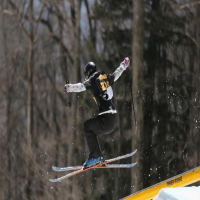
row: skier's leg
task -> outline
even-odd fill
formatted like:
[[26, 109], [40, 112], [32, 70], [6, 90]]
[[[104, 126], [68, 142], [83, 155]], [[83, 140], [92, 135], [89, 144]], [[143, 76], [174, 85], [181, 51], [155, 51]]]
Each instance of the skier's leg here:
[[85, 134], [86, 138], [90, 153], [89, 157], [85, 163], [83, 164], [84, 168], [87, 168], [93, 166], [102, 162], [105, 160], [103, 154], [102, 156], [101, 150], [97, 136], [97, 133], [101, 132], [100, 122], [98, 118], [96, 118], [98, 117], [87, 120], [84, 124], [84, 126]]
[[87, 120], [84, 125], [85, 134], [88, 146], [90, 151], [90, 155], [92, 155], [95, 159], [95, 157], [99, 157], [102, 153], [101, 154], [101, 150], [97, 136], [98, 135], [103, 134], [107, 134], [113, 131], [115, 124], [115, 115], [111, 114], [105, 114], [98, 116], [98, 117]]
[[114, 129], [115, 123], [115, 115], [111, 114], [104, 114], [106, 115], [101, 115], [95, 118], [90, 119], [85, 122], [84, 126], [85, 134], [90, 153], [88, 160], [84, 163], [84, 168], [87, 168], [103, 162], [105, 159], [103, 154], [102, 154], [97, 135], [102, 134], [106, 134], [110, 133]]
[[98, 117], [87, 120], [84, 124], [84, 128], [86, 140], [89, 148], [90, 153], [90, 157], [95, 158], [99, 157], [101, 154], [101, 150], [98, 139], [97, 134], [98, 133], [102, 132], [99, 119], [97, 118]]

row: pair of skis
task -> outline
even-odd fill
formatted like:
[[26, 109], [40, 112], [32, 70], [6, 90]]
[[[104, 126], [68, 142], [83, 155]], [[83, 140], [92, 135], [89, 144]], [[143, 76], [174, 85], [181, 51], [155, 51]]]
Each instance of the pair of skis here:
[[75, 175], [90, 169], [94, 169], [103, 168], [103, 169], [108, 168], [130, 168], [136, 165], [137, 163], [137, 162], [130, 164], [107, 164], [121, 159], [124, 159], [132, 156], [137, 152], [137, 148], [136, 150], [128, 154], [114, 158], [107, 160], [106, 160], [102, 163], [101, 163], [89, 168], [83, 169], [83, 166], [77, 166], [61, 168], [59, 167], [52, 167], [53, 170], [59, 172], [64, 171], [77, 170], [73, 172], [59, 178], [55, 179], [48, 179], [52, 182], [58, 182], [62, 180]]

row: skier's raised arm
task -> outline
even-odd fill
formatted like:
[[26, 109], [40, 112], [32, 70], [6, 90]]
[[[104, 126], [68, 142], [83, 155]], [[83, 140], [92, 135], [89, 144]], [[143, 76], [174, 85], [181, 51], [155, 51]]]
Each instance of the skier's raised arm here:
[[121, 62], [119, 67], [114, 71], [115, 72], [110, 75], [113, 76], [114, 80], [113, 81], [115, 82], [120, 77], [123, 72], [123, 71], [127, 69], [128, 66], [129, 68], [130, 62], [128, 57], [126, 57], [123, 62]]

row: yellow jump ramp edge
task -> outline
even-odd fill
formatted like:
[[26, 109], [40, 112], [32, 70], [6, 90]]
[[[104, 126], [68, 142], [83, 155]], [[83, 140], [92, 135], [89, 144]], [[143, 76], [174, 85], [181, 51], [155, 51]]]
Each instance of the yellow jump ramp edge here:
[[154, 198], [159, 192], [162, 188], [170, 188], [183, 187], [199, 181], [200, 181], [200, 166], [198, 167], [193, 169], [179, 175], [171, 178], [145, 189], [131, 195], [127, 197], [123, 198], [123, 200], [149, 200]]

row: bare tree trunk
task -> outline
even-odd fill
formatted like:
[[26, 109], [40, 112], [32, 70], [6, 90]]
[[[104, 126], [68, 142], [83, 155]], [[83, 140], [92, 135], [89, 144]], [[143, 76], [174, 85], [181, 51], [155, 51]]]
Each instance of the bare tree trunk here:
[[28, 69], [28, 102], [27, 115], [28, 119], [27, 126], [27, 143], [30, 148], [31, 143], [31, 139], [33, 130], [33, 70], [34, 60], [33, 62], [34, 54], [34, 44], [33, 39], [34, 41], [33, 24], [33, 0], [30, 0], [29, 11], [29, 37], [29, 52]]
[[136, 100], [135, 108], [136, 114], [137, 126], [137, 130], [134, 124], [134, 117], [132, 114], [132, 130], [133, 134], [132, 139], [132, 150], [137, 149], [138, 151], [136, 155], [134, 156], [133, 161], [137, 160], [138, 164], [132, 170], [132, 179], [131, 184], [132, 188], [132, 192], [134, 192], [140, 190], [141, 188], [143, 174], [142, 167], [143, 169], [142, 163], [144, 163], [140, 159], [142, 155], [142, 145], [141, 141], [143, 134], [143, 59], [144, 27], [144, 9], [143, 0], [133, 0], [133, 7], [134, 11], [133, 15], [134, 21], [133, 38], [132, 53], [132, 61], [133, 59], [132, 66], [133, 88], [134, 97]]
[[28, 114], [27, 115], [28, 119], [27, 126], [27, 143], [30, 148], [31, 144], [31, 141], [33, 129], [33, 56], [34, 52], [33, 48], [33, 42], [31, 41], [29, 41], [29, 54], [28, 71], [28, 106], [27, 110]]
[[75, 30], [75, 44], [74, 57], [74, 61], [75, 77], [75, 82], [79, 81], [81, 77], [80, 76], [80, 22], [81, 14], [80, 12], [81, 8], [81, 4], [82, 0], [78, 0], [77, 10], [76, 17], [76, 21], [75, 25], [76, 23]]
[[[74, 60], [75, 78], [75, 82], [80, 82], [81, 77], [80, 74], [80, 28], [81, 10], [81, 4], [82, 0], [78, 0], [77, 5], [76, 21], [75, 34], [75, 43]], [[80, 145], [80, 137], [79, 137], [77, 132], [77, 128], [75, 128], [74, 131], [74, 135], [73, 139], [75, 144], [71, 156], [74, 157], [75, 153], [78, 152], [78, 148]], [[75, 127], [77, 127], [77, 119], [79, 118], [78, 113], [78, 102], [77, 93], [74, 97], [74, 101], [73, 102], [75, 107], [74, 108], [74, 113], [75, 119], [74, 124], [75, 122]], [[79, 198], [76, 194], [76, 192], [77, 188], [74, 186], [78, 186], [78, 181], [74, 177], [73, 181], [73, 185], [72, 192], [74, 199]], [[76, 158], [78, 158], [77, 155]], [[79, 158], [78, 160], [80, 160]]]
[[0, 154], [0, 199], [4, 199], [3, 190], [3, 183], [2, 185], [3, 181], [3, 177], [4, 177], [2, 173], [2, 164], [1, 163], [2, 157]]
[[[78, 0], [77, 10], [76, 21], [75, 38], [75, 42], [74, 61], [75, 79], [75, 83], [80, 82], [81, 77], [80, 72], [80, 26], [81, 12], [80, 14], [81, 8], [81, 4], [82, 0]], [[78, 120], [77, 119], [79, 118], [78, 113], [78, 103], [79, 103], [77, 98], [77, 94], [75, 94], [73, 103], [74, 103], [75, 108], [74, 106], [75, 126], [76, 126]], [[76, 147], [80, 146], [79, 145], [78, 142], [80, 138], [77, 138], [77, 137], [73, 139], [75, 139]], [[75, 130], [74, 134], [75, 132], [74, 136], [77, 136], [77, 132], [75, 128], [74, 130]]]
[[[7, 39], [6, 18], [3, 14], [3, 40], [4, 54], [6, 73], [7, 85], [6, 102], [7, 100], [6, 109], [6, 126], [7, 144], [8, 144], [6, 149], [7, 157], [7, 161], [6, 159], [7, 164], [6, 168], [7, 168], [9, 176], [11, 177], [12, 175], [12, 159], [11, 152], [12, 144], [11, 146], [12, 141], [11, 114], [12, 95], [13, 89], [13, 72], [10, 71], [7, 62], [8, 64], [8, 52]], [[13, 184], [14, 184], [10, 179], [6, 179], [8, 183], [6, 192], [7, 191], [6, 197], [9, 199], [12, 199], [12, 192], [10, 192]], [[3, 4], [2, 2], [2, 6], [3, 8]]]
[[60, 53], [59, 62], [62, 70], [62, 74], [65, 81], [66, 78], [68, 81], [69, 77], [69, 69], [67, 67], [67, 56], [65, 54], [65, 49], [64, 49], [62, 44], [63, 38], [63, 22], [64, 21], [60, 20], [60, 16], [58, 15], [59, 31], [59, 35], [60, 39], [59, 44]]
[[26, 193], [27, 199], [31, 199], [31, 189], [33, 172], [32, 167], [32, 149], [31, 144], [32, 146], [33, 128], [33, 98], [34, 100], [33, 91], [33, 76], [34, 56], [34, 36], [33, 17], [33, 0], [30, 0], [29, 7], [29, 50], [28, 69], [28, 94], [27, 113], [27, 145], [29, 153], [28, 163], [27, 172], [27, 178]]
[[[96, 24], [97, 20], [96, 19], [96, 15], [95, 18], [94, 25], [92, 25], [92, 20], [90, 11], [89, 7], [88, 0], [84, 0], [87, 11], [88, 20], [90, 29], [90, 39], [95, 50], [96, 48]], [[94, 5], [95, 4], [98, 2], [95, 0], [95, 1]]]
[[[78, 0], [77, 9], [75, 25], [75, 40], [74, 57], [74, 82], [77, 83], [80, 79], [80, 19], [81, 1], [83, 0]], [[74, 118], [74, 127], [76, 126], [77, 120], [77, 94], [75, 93], [73, 94], [72, 95], [72, 103]], [[76, 128], [74, 128], [73, 135], [73, 139], [72, 137], [73, 142], [76, 141]], [[74, 150], [75, 149], [71, 148], [70, 149], [71, 152], [70, 157], [74, 157], [71, 155], [74, 155]], [[72, 162], [69, 161], [68, 163], [73, 164], [73, 159], [70, 158], [70, 159]], [[75, 146], [74, 144], [73, 146]]]

